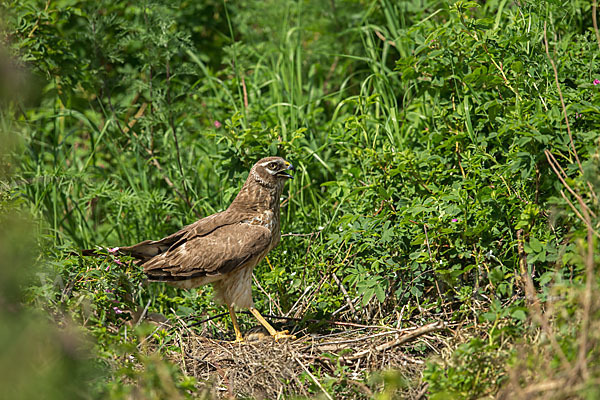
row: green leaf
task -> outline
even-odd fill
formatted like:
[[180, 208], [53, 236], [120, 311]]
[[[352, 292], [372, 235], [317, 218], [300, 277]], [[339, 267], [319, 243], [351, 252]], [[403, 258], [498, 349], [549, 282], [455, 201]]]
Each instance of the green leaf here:
[[375, 294], [380, 303], [383, 303], [385, 300], [385, 290], [383, 286], [379, 285], [378, 285], [374, 287], [375, 291]]
[[525, 321], [527, 318], [527, 316], [526, 312], [522, 309], [516, 309], [511, 313], [511, 317], [520, 321]]

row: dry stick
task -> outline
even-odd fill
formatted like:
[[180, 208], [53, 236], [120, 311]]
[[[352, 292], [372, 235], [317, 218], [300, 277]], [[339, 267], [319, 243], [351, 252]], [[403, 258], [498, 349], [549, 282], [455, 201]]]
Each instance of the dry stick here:
[[323, 93], [328, 93], [327, 89], [328, 83], [336, 68], [339, 60], [339, 56], [336, 56], [332, 64], [329, 69], [328, 73], [323, 83]]
[[423, 224], [423, 225], [426, 241], [426, 242], [428, 253], [430, 259], [431, 261], [431, 253], [429, 241], [427, 229], [426, 223]]
[[343, 284], [334, 272], [333, 271], [332, 276], [338, 286], [342, 292], [347, 303], [350, 309], [353, 314], [356, 314], [356, 310], [353, 305], [348, 293], [345, 288]]
[[301, 233], [290, 233], [292, 232], [288, 233], [281, 234], [281, 237], [285, 237], [289, 236], [296, 237], [311, 237], [319, 232]]
[[[584, 293], [583, 306], [583, 314], [582, 327], [580, 337], [580, 342], [577, 366], [582, 375], [583, 379], [587, 380], [589, 377], [587, 366], [587, 359], [588, 337], [590, 325], [590, 318], [592, 303], [592, 288], [595, 281], [594, 265], [593, 231], [591, 228], [591, 223], [590, 216], [583, 207], [582, 211], [587, 225], [587, 252], [585, 260], [586, 270], [586, 288]], [[582, 202], [582, 200], [578, 197], [578, 201]]]
[[151, 302], [151, 299], [149, 299], [145, 307], [140, 315], [140, 316], [134, 326], [134, 328], [137, 328], [146, 316], [149, 306]]
[[295, 355], [293, 357], [296, 362], [300, 365], [309, 376], [322, 391], [326, 396], [329, 400], [333, 400], [333, 399], [329, 393], [325, 390], [321, 384], [316, 378], [306, 367]]
[[[304, 298], [305, 295], [312, 289], [312, 285], [308, 285], [304, 290], [302, 294], [300, 295], [296, 301], [288, 311], [285, 315], [286, 318], [300, 303]], [[297, 318], [295, 318], [298, 320], [301, 320]], [[301, 280], [304, 281], [304, 279]]]
[[[400, 331], [385, 331], [387, 332], [382, 332], [374, 334], [358, 337], [360, 338], [349, 339], [319, 343], [314, 344], [315, 347], [321, 347], [334, 345], [340, 347], [342, 347], [341, 345], [359, 342], [364, 342], [365, 340], [400, 333]], [[345, 348], [348, 346], [342, 346]]]
[[598, 28], [597, 19], [597, 4], [596, 0], [593, 0], [592, 7], [592, 18], [593, 26], [598, 44], [599, 50], [600, 48], [600, 33]]
[[[152, 149], [150, 149], [144, 146], [145, 147], [143, 147], [151, 158], [151, 161], [154, 165], [159, 171], [163, 172], [162, 166], [161, 165], [155, 156]], [[184, 196], [174, 185], [167, 175], [163, 174], [163, 179], [169, 187], [173, 188], [174, 190], [180, 198], [184, 198]], [[131, 131], [134, 136], [134, 137], [138, 138], [138, 136], [133, 130]]]
[[592, 230], [593, 234], [600, 238], [600, 234], [594, 230], [592, 228], [591, 225], [587, 225], [588, 223], [584, 217], [580, 214], [578, 210], [568, 198], [565, 194], [563, 190], [560, 190], [561, 195], [566, 202], [568, 203], [571, 208], [575, 213], [579, 219], [583, 221], [587, 226], [588, 229], [592, 229]]
[[[575, 192], [566, 182], [566, 179], [568, 179], [568, 176], [564, 170], [550, 151], [546, 149], [544, 151], [549, 162], [554, 171], [557, 175], [561, 182], [567, 189], [571, 194], [577, 198], [581, 196]], [[591, 214], [596, 218], [596, 214], [583, 202], [583, 207]]]
[[[430, 261], [433, 261], [432, 258], [429, 240], [428, 235], [427, 226], [425, 222], [423, 225], [428, 253]], [[443, 297], [439, 288], [438, 281], [437, 283], [437, 278], [435, 278], [435, 283], [436, 289], [440, 298], [444, 298]]]
[[385, 36], [378, 31], [376, 30], [374, 30], [374, 32], [379, 39], [383, 41], [383, 42], [388, 44], [391, 46], [396, 47], [396, 46], [395, 42], [391, 41], [392, 40], [387, 40]]
[[564, 172], [556, 160], [550, 152], [546, 149], [545, 153], [552, 168], [563, 184], [575, 197], [581, 208], [582, 216], [575, 207], [568, 199], [561, 189], [561, 194], [579, 218], [587, 226], [587, 249], [585, 262], [586, 268], [586, 288], [584, 293], [583, 306], [583, 315], [579, 341], [578, 361], [576, 367], [581, 373], [582, 377], [586, 380], [589, 376], [587, 366], [587, 353], [589, 329], [589, 317], [591, 312], [592, 300], [592, 286], [595, 279], [594, 268], [593, 235], [599, 235], [592, 227], [591, 219], [588, 211], [589, 209], [581, 196], [577, 194], [571, 189], [558, 171], [560, 169], [564, 175]]
[[189, 325], [187, 325], [188, 328], [200, 325], [210, 321], [214, 319], [220, 318], [230, 314], [227, 312], [226, 312], [210, 317], [207, 318], [197, 322], [195, 322]]
[[294, 193], [290, 194], [291, 195], [287, 198], [282, 202], [281, 201], [280, 207], [284, 207], [286, 203], [288, 203], [290, 199], [292, 199], [295, 195], [299, 193], [308, 187], [312, 185], [312, 183], [307, 183], [309, 184], [304, 185], [301, 189]]
[[[148, 105], [148, 103], [144, 102], [140, 107], [134, 116], [127, 124], [123, 129], [124, 133], [128, 133], [143, 115]], [[136, 137], [137, 139], [137, 135], [134, 134]]]
[[553, 395], [556, 395], [556, 391], [561, 390], [559, 389], [564, 389], [567, 384], [564, 380], [553, 380], [547, 381], [536, 384], [531, 385], [527, 387], [523, 390], [523, 393], [528, 395], [535, 394], [540, 392], [553, 391]]
[[254, 282], [256, 286], [268, 299], [270, 303], [270, 304], [274, 304], [275, 306], [282, 315], [283, 311], [277, 302], [274, 302], [269, 293], [264, 289], [260, 283], [256, 278], [254, 274], [252, 274], [252, 277]]
[[[347, 309], [348, 308], [348, 304], [344, 304], [339, 308], [331, 313], [331, 316], [333, 316]], [[361, 295], [359, 295], [353, 299], [351, 299], [351, 303], [353, 304], [357, 302], [360, 299]]]
[[[558, 78], [558, 74], [556, 65], [554, 61], [550, 56], [547, 35], [546, 22], [544, 22], [544, 42], [546, 54], [552, 66], [554, 74], [555, 82], [558, 92], [561, 103], [564, 118], [566, 123], [567, 131], [569, 136], [570, 142], [578, 167], [583, 177], [584, 174], [583, 169], [576, 150], [573, 139], [568, 118], [567, 112], [559, 82]], [[590, 192], [594, 198], [597, 198], [595, 193], [590, 183], [586, 181], [589, 188]]]
[[[152, 149], [143, 146], [143, 147], [151, 158], [152, 163], [154, 164], [159, 171], [163, 171], [162, 167], [155, 156]], [[166, 182], [168, 186], [173, 188], [179, 197], [183, 198], [184, 197], [174, 185], [171, 180], [167, 176], [163, 174], [163, 178], [165, 182]], [[129, 128], [128, 130], [126, 126], [124, 129], [125, 133], [126, 133], [132, 128], [134, 124], [128, 123]], [[135, 131], [131, 130], [132, 135], [137, 139], [139, 138]]]
[[[384, 343], [374, 348], [375, 352], [381, 352], [387, 350], [391, 348], [408, 342], [420, 336], [436, 331], [444, 329], [446, 326], [445, 322], [441, 321], [436, 321], [436, 322], [426, 325], [411, 332], [397, 339]], [[372, 349], [368, 349], [356, 353], [350, 357], [344, 357], [344, 359], [350, 361], [359, 359], [370, 353], [371, 353]]]
[[428, 384], [427, 382], [419, 392], [415, 398], [415, 400], [419, 400], [425, 398], [428, 390]]
[[248, 107], [248, 98], [246, 86], [245, 82], [245, 78], [242, 74], [241, 80], [243, 92], [244, 106], [246, 110]]
[[167, 89], [166, 93], [167, 103], [169, 108], [168, 117], [169, 125], [172, 131], [176, 150], [177, 160], [178, 165], [181, 176], [183, 180], [184, 200], [190, 209], [194, 209], [189, 198], [185, 176], [182, 165], [179, 144], [175, 126], [173, 119], [172, 111], [171, 107], [170, 82], [170, 64], [167, 59], [166, 66], [166, 75]]
[[[595, 216], [583, 201], [580, 195], [577, 194], [574, 190], [570, 188], [563, 176], [559, 173], [559, 169], [564, 173], [564, 172], [552, 154], [547, 150], [545, 150], [546, 157], [551, 167], [561, 182], [577, 200], [580, 205], [581, 205], [583, 210]], [[588, 226], [588, 221], [585, 219], [568, 199], [562, 190], [561, 191], [562, 197], [566, 200], [569, 205], [576, 214], [581, 221], [590, 229], [592, 229], [593, 233], [600, 237], [598, 233], [592, 228], [591, 224], [590, 222]]]
[[523, 281], [523, 284], [532, 314], [545, 332], [554, 350], [561, 360], [565, 371], [569, 370], [571, 366], [563, 351], [559, 345], [546, 317], [542, 311], [532, 279], [527, 270], [526, 254], [524, 250], [522, 233], [523, 235], [523, 230], [519, 229], [516, 233], [518, 246], [519, 264]]
[[578, 216], [587, 227], [587, 250], [585, 262], [586, 268], [586, 288], [584, 293], [582, 329], [580, 335], [580, 343], [578, 355], [577, 369], [581, 372], [583, 378], [587, 379], [589, 375], [587, 369], [587, 354], [589, 327], [589, 316], [591, 312], [592, 296], [592, 284], [595, 280], [594, 273], [593, 236], [597, 232], [593, 230], [590, 216], [588, 212], [592, 213], [583, 200], [581, 196], [577, 194], [571, 189], [558, 171], [558, 169], [566, 176], [560, 165], [550, 152], [546, 150], [545, 153], [552, 168], [563, 184], [575, 197], [581, 208], [583, 215], [579, 214], [574, 206], [566, 197], [561, 190], [561, 193], [565, 199]]

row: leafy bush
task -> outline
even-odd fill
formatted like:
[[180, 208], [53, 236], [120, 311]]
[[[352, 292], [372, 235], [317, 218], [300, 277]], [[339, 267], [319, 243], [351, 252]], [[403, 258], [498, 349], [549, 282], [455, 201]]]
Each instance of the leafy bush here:
[[[257, 270], [264, 290], [274, 295], [269, 306], [300, 318], [338, 317], [361, 322], [395, 323], [400, 309], [405, 320], [424, 322], [433, 316], [452, 322], [479, 321], [482, 332], [475, 333], [445, 362], [430, 361], [423, 374], [432, 394], [451, 393], [466, 397], [495, 393], [508, 380], [506, 362], [517, 354], [503, 343], [535, 338], [522, 282], [523, 253], [540, 299], [546, 303], [562, 285], [576, 291], [586, 280], [580, 248], [587, 227], [568, 204], [569, 195], [553, 171], [547, 151], [561, 162], [570, 185], [594, 211], [593, 231], [597, 225], [599, 101], [597, 42], [589, 2], [517, 2], [415, 1], [249, 2], [240, 3], [143, 1], [139, 3], [13, 0], [3, 5], [3, 38], [15, 58], [34, 75], [39, 94], [3, 111], [3, 118], [14, 121], [21, 148], [12, 155], [19, 166], [10, 182], [11, 192], [43, 223], [46, 281], [28, 289], [31, 301], [52, 311], [70, 314], [94, 334], [108, 359], [115, 346], [135, 339], [125, 333], [139, 309], [183, 317], [217, 312], [207, 296], [143, 283], [141, 273], [132, 267], [118, 267], [112, 255], [102, 261], [80, 260], [69, 252], [97, 245], [111, 247], [163, 236], [200, 217], [226, 208], [256, 159], [278, 153], [300, 167], [283, 200], [283, 231], [292, 232]], [[579, 303], [572, 303], [564, 330], [573, 329]], [[267, 308], [266, 298], [257, 297], [258, 308]], [[576, 335], [568, 334], [563, 345], [576, 342]], [[311, 300], [296, 310], [301, 299]], [[557, 66], [556, 78], [549, 56]]]

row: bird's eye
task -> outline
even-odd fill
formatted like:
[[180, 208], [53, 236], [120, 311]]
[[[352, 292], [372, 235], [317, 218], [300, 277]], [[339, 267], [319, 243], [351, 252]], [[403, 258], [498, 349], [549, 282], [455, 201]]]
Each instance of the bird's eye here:
[[277, 168], [277, 164], [275, 163], [270, 163], [269, 165], [269, 169], [272, 170], [278, 169]]

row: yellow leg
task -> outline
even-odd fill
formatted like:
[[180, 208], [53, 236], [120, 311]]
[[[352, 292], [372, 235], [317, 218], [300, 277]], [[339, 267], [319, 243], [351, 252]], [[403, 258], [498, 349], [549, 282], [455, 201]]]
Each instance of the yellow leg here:
[[237, 318], [233, 307], [229, 306], [228, 307], [235, 333], [236, 337], [234, 343], [244, 342], [244, 339], [238, 324]]
[[274, 329], [254, 307], [251, 307], [249, 310], [256, 318], [267, 330], [272, 337], [277, 341], [281, 339], [296, 339], [295, 335], [288, 335], [289, 331], [287, 330], [282, 331], [278, 332]]

